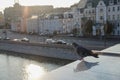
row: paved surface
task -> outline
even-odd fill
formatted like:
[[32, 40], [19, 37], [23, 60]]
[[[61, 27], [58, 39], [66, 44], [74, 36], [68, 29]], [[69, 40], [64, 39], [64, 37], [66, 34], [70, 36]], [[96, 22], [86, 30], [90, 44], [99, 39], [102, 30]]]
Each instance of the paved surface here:
[[[88, 46], [99, 47], [103, 47], [103, 48], [107, 47], [112, 46], [117, 43], [120, 43], [117, 41], [118, 42], [114, 41], [106, 41], [106, 42], [103, 40], [97, 40], [91, 39], [81, 38], [67, 37], [53, 37], [55, 38], [52, 38], [56, 40], [61, 39], [69, 43], [75, 42], [83, 46]], [[20, 39], [22, 39], [20, 38], [26, 37], [30, 39], [30, 42], [35, 42], [36, 44], [36, 42], [40, 43], [41, 42], [45, 42], [45, 41], [48, 37], [39, 36], [35, 35], [29, 35], [25, 34], [15, 33], [8, 31], [7, 32], [7, 36], [11, 38], [12, 39], [17, 39], [15, 38]], [[0, 36], [4, 37], [5, 36], [4, 33], [1, 33], [4, 31], [0, 30]], [[105, 45], [106, 43], [106, 47]]]
[[53, 71], [47, 74], [40, 78], [42, 79], [39, 80], [120, 80], [120, 69], [119, 71], [120, 63], [120, 57], [103, 56], [102, 56], [101, 55], [99, 59], [96, 59], [91, 57], [85, 58], [85, 61], [79, 61], [79, 60], [67, 65]]

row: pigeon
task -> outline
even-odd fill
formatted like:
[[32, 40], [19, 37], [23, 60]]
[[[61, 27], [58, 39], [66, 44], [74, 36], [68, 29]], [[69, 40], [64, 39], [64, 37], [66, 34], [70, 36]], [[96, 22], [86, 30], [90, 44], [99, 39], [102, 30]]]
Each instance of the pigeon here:
[[80, 60], [83, 60], [83, 58], [88, 56], [92, 56], [96, 58], [100, 58], [97, 56], [99, 55], [92, 52], [92, 51], [85, 48], [81, 46], [74, 42], [74, 43], [71, 44], [75, 47], [77, 53], [80, 57]]

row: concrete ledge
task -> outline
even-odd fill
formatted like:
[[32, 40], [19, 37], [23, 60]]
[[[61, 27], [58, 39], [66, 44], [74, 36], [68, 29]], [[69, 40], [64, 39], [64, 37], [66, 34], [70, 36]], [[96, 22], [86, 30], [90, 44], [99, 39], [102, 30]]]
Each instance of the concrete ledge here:
[[52, 71], [47, 74], [43, 75], [39, 80], [120, 80], [120, 69], [119, 71], [120, 63], [120, 57], [103, 56], [102, 57], [101, 55], [99, 59], [98, 59], [90, 57], [85, 58], [84, 61], [80, 61], [80, 60], [74, 62], [62, 67]]

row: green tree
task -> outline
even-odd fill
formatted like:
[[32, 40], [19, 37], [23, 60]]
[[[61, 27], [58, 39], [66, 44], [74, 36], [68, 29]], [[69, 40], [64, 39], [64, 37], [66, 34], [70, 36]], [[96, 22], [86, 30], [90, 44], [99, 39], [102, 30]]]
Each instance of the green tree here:
[[57, 32], [56, 29], [53, 33], [53, 35], [57, 35]]
[[6, 29], [10, 29], [11, 27], [10, 23], [5, 23], [4, 28]]
[[85, 17], [81, 18], [81, 26], [83, 34], [84, 36], [86, 32], [85, 31], [85, 25], [87, 21], [87, 19], [88, 18]]
[[91, 35], [92, 31], [93, 21], [92, 20], [88, 20], [85, 24], [85, 31], [87, 35]]
[[73, 28], [71, 32], [74, 36], [78, 35], [79, 31], [79, 29], [77, 28]]
[[114, 25], [113, 27], [113, 24], [108, 21], [107, 21], [104, 28], [105, 34], [110, 35], [112, 33], [113, 29]]

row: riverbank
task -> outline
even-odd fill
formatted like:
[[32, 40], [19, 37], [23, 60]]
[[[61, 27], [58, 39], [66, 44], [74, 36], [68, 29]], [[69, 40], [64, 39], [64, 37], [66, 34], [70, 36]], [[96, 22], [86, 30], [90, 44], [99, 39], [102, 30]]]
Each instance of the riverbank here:
[[45, 57], [39, 55], [35, 55], [22, 53], [23, 54], [16, 52], [3, 50], [0, 50], [0, 54], [4, 54], [8, 56], [20, 57], [21, 58], [30, 60], [34, 60], [38, 62], [44, 62], [42, 61], [46, 62], [50, 62], [51, 63], [52, 62], [59, 65], [60, 64], [61, 65], [65, 65], [74, 61], [74, 60], [61, 59], [57, 58]]
[[16, 52], [20, 54], [24, 54], [22, 53], [26, 54], [35, 55], [47, 57], [54, 58], [64, 59], [73, 60], [77, 60], [78, 57], [75, 53], [73, 48], [72, 47], [72, 46], [65, 45], [61, 45], [47, 44], [30, 43], [17, 42], [11, 41], [0, 41], [0, 50], [9, 51]]

